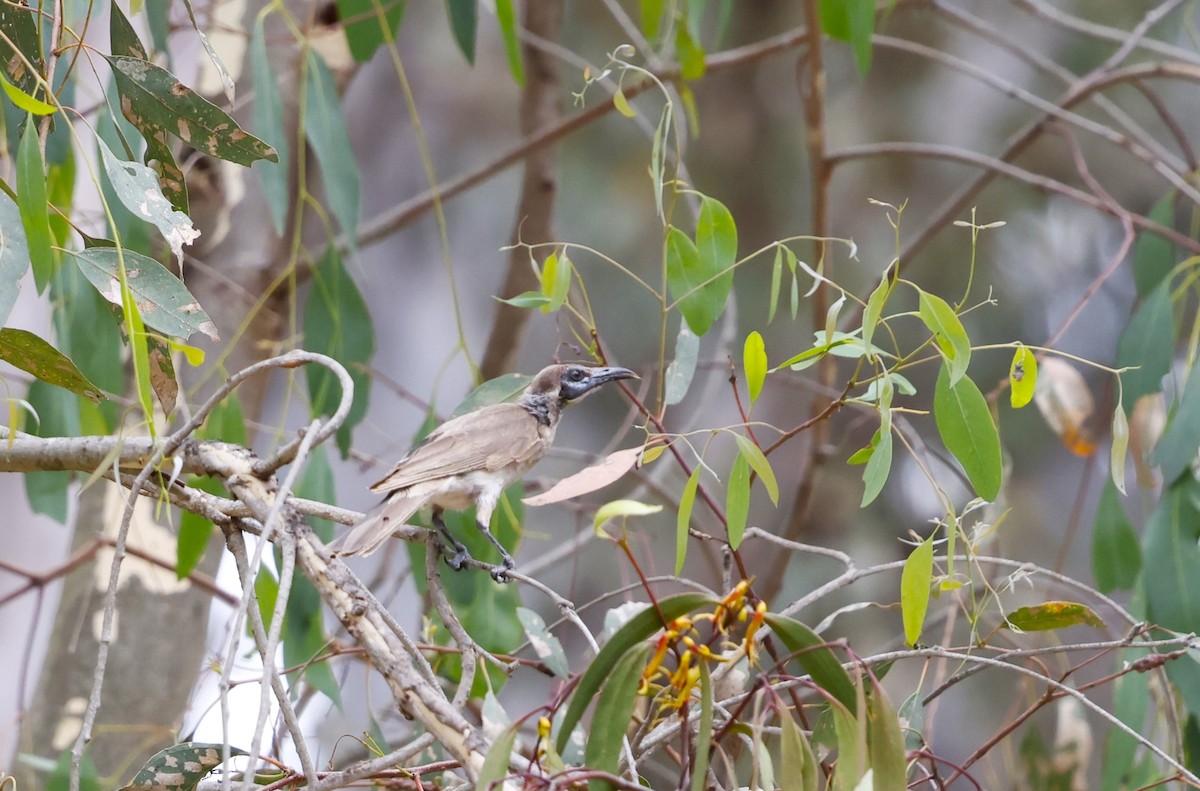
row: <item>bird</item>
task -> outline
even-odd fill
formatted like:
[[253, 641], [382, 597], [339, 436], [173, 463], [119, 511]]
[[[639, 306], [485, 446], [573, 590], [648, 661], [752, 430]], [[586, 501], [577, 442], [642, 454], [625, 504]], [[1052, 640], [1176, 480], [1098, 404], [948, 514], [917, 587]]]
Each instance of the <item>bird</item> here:
[[515, 401], [488, 405], [451, 419], [439, 426], [398, 462], [382, 479], [369, 488], [386, 497], [354, 526], [341, 543], [337, 554], [348, 556], [366, 556], [378, 549], [394, 532], [422, 508], [432, 506], [432, 522], [446, 542], [449, 566], [460, 571], [470, 558], [467, 548], [447, 530], [443, 517], [444, 510], [459, 511], [475, 504], [477, 527], [499, 552], [503, 562], [487, 568], [497, 582], [508, 580], [507, 572], [515, 567], [514, 559], [489, 530], [490, 518], [504, 489], [521, 479], [543, 457], [553, 442], [563, 408], [608, 382], [639, 377], [633, 370], [621, 367], [591, 367], [580, 363], [554, 364], [542, 369]]

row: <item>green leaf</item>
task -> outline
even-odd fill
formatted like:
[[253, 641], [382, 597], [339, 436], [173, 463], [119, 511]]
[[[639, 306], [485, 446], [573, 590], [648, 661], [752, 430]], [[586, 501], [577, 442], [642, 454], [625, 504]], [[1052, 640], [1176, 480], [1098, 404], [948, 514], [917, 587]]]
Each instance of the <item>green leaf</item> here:
[[1127, 417], [1119, 398], [1114, 412], [1111, 431], [1110, 468], [1110, 478], [1123, 496], [1125, 492], [1125, 475], [1126, 459], [1130, 437]]
[[861, 334], [865, 348], [871, 348], [871, 342], [882, 315], [883, 310], [892, 290], [892, 284], [886, 273], [881, 281], [872, 292], [868, 299], [864, 309]]
[[[1172, 242], [1149, 230], [1142, 230], [1138, 234], [1132, 253], [1132, 271], [1137, 293], [1143, 297], [1153, 291], [1172, 271], [1176, 262], [1176, 251]], [[1174, 193], [1169, 193], [1156, 203], [1147, 216], [1151, 220], [1169, 228], [1174, 227]]]
[[679, 576], [682, 570], [686, 556], [689, 534], [690, 521], [698, 487], [700, 475], [702, 468], [698, 466], [690, 475], [681, 496], [676, 527], [676, 551], [675, 576]]
[[771, 279], [770, 292], [768, 300], [768, 310], [767, 323], [770, 324], [775, 316], [781, 289], [781, 284], [783, 264], [783, 254], [782, 247], [777, 246], [773, 262]]
[[1006, 628], [1015, 628], [1025, 631], [1040, 631], [1060, 629], [1076, 625], [1086, 625], [1100, 629], [1104, 628], [1104, 623], [1090, 607], [1079, 603], [1063, 601], [1052, 601], [1032, 606], [1022, 607], [1006, 615], [1004, 624]]
[[[77, 407], [80, 402], [68, 392], [39, 380], [30, 383], [27, 394], [27, 400], [37, 413], [39, 419], [29, 428], [30, 432], [42, 437], [60, 436], [65, 437], [78, 436], [81, 432], [79, 411]], [[40, 471], [27, 473], [23, 476], [26, 493], [31, 509], [36, 513], [46, 515], [65, 525], [68, 514], [69, 484], [74, 474], [69, 471]]]
[[698, 666], [700, 671], [700, 710], [696, 743], [697, 747], [691, 771], [690, 791], [705, 791], [706, 785], [713, 731], [713, 712], [714, 706], [712, 682], [708, 662], [700, 662]]
[[513, 401], [521, 394], [531, 381], [532, 377], [521, 374], [506, 374], [483, 383], [474, 389], [451, 413], [451, 418], [462, 415], [486, 405]]
[[157, 173], [143, 164], [121, 160], [115, 156], [102, 139], [97, 138], [98, 149], [101, 153], [104, 170], [115, 193], [128, 210], [140, 219], [156, 226], [177, 258], [182, 257], [184, 246], [194, 241], [201, 233], [193, 227], [191, 218], [177, 210], [161, 189]]
[[628, 655], [642, 642], [664, 627], [664, 620], [668, 621], [703, 607], [713, 607], [719, 602], [709, 595], [697, 593], [684, 593], [660, 599], [657, 606], [648, 606], [628, 620], [604, 644], [580, 679], [559, 724], [555, 745], [559, 753], [564, 753], [572, 732], [592, 699], [596, 695], [605, 679], [609, 677], [620, 660]]
[[1132, 589], [1141, 571], [1141, 551], [1136, 534], [1126, 515], [1115, 488], [1110, 481], [1103, 489], [1097, 503], [1092, 538], [1092, 566], [1097, 588], [1106, 595], [1118, 589]]
[[[627, 653], [617, 662], [599, 695], [593, 717], [585, 750], [585, 765], [591, 769], [615, 775], [619, 773], [621, 752], [626, 732], [631, 719], [642, 672], [652, 647], [646, 645], [637, 647]], [[591, 779], [588, 783], [589, 791], [614, 788], [611, 783], [598, 779]]]
[[715, 268], [715, 261], [709, 257], [702, 258], [698, 248], [684, 232], [672, 226], [668, 230], [666, 251], [668, 284], [669, 289], [690, 329], [698, 336], [702, 337], [724, 310], [727, 299], [732, 286], [732, 271], [722, 275], [720, 270]]
[[[348, 455], [351, 442], [350, 433], [366, 415], [370, 386], [370, 376], [365, 367], [370, 363], [375, 351], [374, 331], [365, 301], [346, 269], [336, 248], [330, 246], [314, 270], [312, 285], [304, 317], [305, 346], [310, 350], [325, 354], [341, 362], [355, 385], [351, 410], [337, 433], [337, 443], [344, 459]], [[336, 410], [342, 396], [340, 384], [334, 374], [323, 366], [313, 365], [306, 368], [313, 415], [330, 415]]]
[[949, 370], [950, 362], [942, 364], [935, 387], [934, 400], [934, 414], [939, 433], [945, 446], [961, 464], [977, 495], [993, 503], [1000, 492], [1002, 480], [1002, 457], [999, 436], [986, 400], [970, 377], [964, 377], [951, 387]]
[[[308, 686], [320, 692], [341, 709], [341, 691], [328, 660], [313, 661], [327, 649], [331, 641], [325, 630], [322, 616], [323, 606], [320, 594], [309, 580], [300, 573], [293, 576], [292, 587], [287, 606], [284, 624], [283, 653], [285, 667], [303, 667], [302, 676]], [[296, 677], [302, 673], [295, 673], [290, 677], [289, 686], [295, 687]]]
[[525, 77], [517, 22], [512, 0], [496, 0], [496, 13], [501, 33], [510, 72], [516, 84], [523, 87], [525, 83]]
[[157, 434], [155, 414], [151, 397], [152, 389], [149, 361], [149, 349], [142, 312], [138, 305], [137, 298], [129, 284], [129, 280], [134, 274], [128, 266], [124, 270], [123, 275], [115, 284], [119, 292], [124, 331], [130, 348], [130, 355], [134, 374], [135, 388], [149, 434], [154, 438]]
[[1143, 539], [1143, 567], [1149, 571], [1141, 576], [1146, 593], [1149, 619], [1164, 628], [1186, 633], [1200, 630], [1200, 548], [1200, 510], [1195, 499], [1200, 490], [1195, 481], [1184, 477], [1166, 489], [1156, 509], [1147, 522]]
[[695, 373], [699, 349], [699, 338], [690, 328], [687, 323], [682, 322], [676, 340], [674, 358], [668, 366], [664, 380], [664, 405], [669, 406], [681, 402], [688, 392]]
[[2, 328], [0, 332], [0, 358], [46, 382], [71, 391], [97, 402], [106, 399], [105, 395], [81, 373], [71, 360], [38, 336], [28, 331], [12, 328]]
[[17, 200], [26, 240], [28, 253], [38, 293], [43, 293], [48, 285], [55, 269], [55, 260], [51, 247], [46, 176], [36, 125], [32, 116], [27, 116], [17, 158]]
[[[178, 278], [155, 260], [130, 250], [124, 251], [124, 261], [130, 288], [145, 323], [154, 329], [170, 337], [186, 339], [196, 332], [200, 332], [217, 342], [219, 338], [217, 331], [208, 316]], [[119, 273], [120, 256], [116, 248], [94, 247], [80, 252], [70, 253], [85, 276], [105, 299], [114, 304], [121, 305]]]
[[756, 331], [752, 331], [747, 337], [744, 343], [743, 356], [743, 363], [751, 405], [756, 401], [762, 389], [768, 367], [767, 357], [763, 337]]
[[741, 454], [762, 482], [773, 504], [777, 506], [779, 493], [777, 481], [770, 464], [762, 450], [749, 438], [735, 432], [734, 436]]
[[905, 562], [902, 572], [900, 587], [901, 610], [906, 644], [912, 646], [918, 643], [927, 611], [931, 590], [933, 566], [933, 533], [914, 548]]
[[[264, 566], [259, 569], [254, 584], [255, 598], [265, 630], [269, 631], [272, 623], [274, 610], [278, 595], [278, 583], [271, 570]], [[247, 631], [250, 628], [247, 622]]]
[[[1145, 787], [1145, 782], [1129, 782], [1134, 773], [1135, 761], [1141, 747], [1138, 740], [1118, 728], [1110, 728], [1102, 752], [1100, 791], [1119, 791], [1133, 787]], [[1149, 685], [1149, 673], [1124, 673], [1115, 679], [1111, 712], [1138, 734], [1144, 733], [1146, 714], [1152, 697]], [[1123, 651], [1122, 657], [1129, 661], [1129, 654]]]
[[12, 102], [21, 110], [39, 116], [49, 115], [55, 112], [57, 108], [53, 105], [36, 98], [30, 95], [8, 81], [4, 74], [0, 72], [0, 87]]
[[265, 41], [264, 16], [258, 16], [252, 29], [250, 43], [250, 60], [254, 92], [253, 113], [254, 126], [264, 141], [277, 151], [276, 162], [261, 160], [253, 166], [259, 175], [264, 195], [269, 208], [276, 233], [282, 237], [285, 231], [291, 192], [288, 182], [289, 164], [289, 146], [284, 124], [282, 98], [275, 76], [271, 70]]
[[[6, 83], [19, 90], [22, 95], [33, 95], [38, 88], [38, 75], [45, 75], [45, 64], [42, 55], [38, 24], [35, 20], [35, 11], [23, 3], [0, 3], [0, 56], [0, 75]], [[13, 102], [21, 106], [15, 98]]]
[[960, 320], [948, 303], [940, 297], [920, 290], [919, 299], [919, 315], [932, 334], [950, 368], [950, 385], [955, 386], [966, 373], [970, 362], [971, 346], [969, 338]]
[[860, 783], [860, 779], [864, 779], [868, 771], [869, 761], [866, 728], [866, 723], [859, 721], [848, 707], [833, 702], [829, 707], [833, 717], [838, 758], [834, 768], [834, 776], [831, 785], [832, 791], [866, 791], [873, 788], [873, 783], [866, 780]]
[[364, 63], [370, 60], [378, 49], [386, 43], [393, 42], [403, 18], [406, 6], [405, 0], [337, 0], [338, 15], [352, 56], [357, 63]]
[[[202, 779], [222, 763], [223, 745], [194, 742], [184, 742], [167, 748], [155, 754], [140, 770], [128, 786], [123, 787], [120, 791], [161, 791], [166, 788], [191, 789]], [[231, 757], [245, 755], [245, 751], [231, 746], [229, 753]]]
[[726, 509], [727, 529], [730, 548], [735, 550], [740, 546], [748, 520], [750, 497], [749, 493], [750, 485], [749, 466], [745, 456], [739, 453], [733, 463], [727, 484]]
[[1166, 429], [1150, 455], [1151, 462], [1160, 468], [1165, 483], [1169, 485], [1190, 470], [1200, 444], [1200, 367], [1194, 367], [1177, 399], [1177, 406]]
[[[731, 270], [736, 261], [737, 251], [737, 231], [731, 212], [719, 201], [707, 196], [701, 196], [701, 206], [695, 238], [701, 268], [714, 274], [720, 273], [726, 276], [731, 287], [733, 275]], [[728, 286], [724, 292], [728, 294]]]
[[707, 67], [704, 49], [692, 37], [686, 24], [678, 24], [676, 28], [676, 56], [680, 66], [680, 76], [685, 80], [692, 81], [700, 79], [705, 75]]
[[1132, 407], [1141, 396], [1162, 391], [1162, 379], [1170, 370], [1174, 354], [1175, 332], [1169, 280], [1163, 280], [1144, 299], [1133, 315], [1118, 341], [1116, 367], [1139, 366], [1121, 374], [1123, 401]]
[[515, 722], [504, 728], [488, 749], [484, 762], [475, 785], [475, 791], [491, 791], [496, 788], [503, 788], [502, 780], [508, 776], [509, 772], [508, 768], [514, 746], [522, 724], [521, 722]]
[[545, 308], [552, 303], [551, 298], [539, 292], [531, 291], [526, 291], [513, 297], [505, 299], [494, 297], [497, 301], [519, 308]]
[[647, 40], [652, 42], [658, 37], [666, 4], [665, 0], [640, 0], [641, 22], [642, 30]]
[[466, 59], [469, 63], [474, 64], [477, 23], [477, 0], [446, 0], [448, 17], [455, 40]]
[[1011, 363], [1009, 376], [1010, 392], [1010, 404], [1015, 410], [1024, 407], [1032, 400], [1036, 388], [1038, 368], [1036, 356], [1032, 353], [1022, 344], [1018, 344]]
[[[183, 509], [180, 518], [176, 547], [176, 577], [181, 580], [187, 577], [198, 565], [205, 553], [214, 530], [213, 523], [201, 515]], [[193, 478], [188, 485], [217, 496], [228, 497], [228, 493], [219, 480], [206, 476]]]
[[262, 141], [246, 132], [226, 113], [178, 81], [173, 74], [150, 62], [130, 57], [108, 56], [119, 92], [128, 105], [123, 107], [126, 117], [137, 126], [149, 124], [168, 130], [196, 150], [216, 158], [247, 166], [260, 159], [277, 160], [276, 152]]
[[867, 701], [868, 754], [873, 777], [872, 791], [905, 791], [907, 787], [907, 766], [905, 744], [897, 713], [881, 686], [876, 683]]
[[548, 630], [543, 619], [538, 613], [523, 607], [517, 607], [516, 614], [522, 625], [526, 636], [536, 655], [554, 675], [566, 679], [569, 674], [568, 662], [560, 640]]
[[788, 708], [780, 705], [778, 711], [780, 720], [781, 736], [780, 752], [781, 756], [780, 771], [781, 778], [791, 778], [791, 787], [799, 791], [819, 791], [819, 786], [817, 770], [819, 765], [807, 738], [797, 725]]
[[[880, 493], [890, 474], [893, 454], [893, 438], [890, 431], [885, 433], [880, 429], [877, 443], [873, 445], [863, 473], [864, 487], [863, 497], [860, 503], [860, 507], [865, 507], [875, 500]], [[856, 458], [858, 454], [851, 457], [852, 461]]]
[[21, 216], [18, 206], [6, 192], [0, 190], [0, 228], [4, 229], [3, 242], [0, 246], [0, 325], [5, 324], [19, 295], [21, 280], [28, 269], [30, 259]]
[[[45, 791], [68, 791], [71, 787], [70, 779], [72, 771], [72, 754], [69, 748], [63, 750], [49, 776], [46, 780]], [[89, 754], [85, 752], [82, 759], [79, 786], [79, 791], [100, 791], [104, 788], [112, 788], [101, 783], [95, 766]], [[1, 9], [6, 4], [0, 4]]]
[[821, 29], [830, 37], [850, 43], [854, 52], [856, 64], [861, 74], [865, 74], [869, 68], [872, 54], [871, 41], [874, 26], [875, 8], [875, 0], [820, 0], [818, 7]]
[[541, 313], [546, 314], [559, 310], [566, 301], [570, 287], [573, 266], [565, 251], [561, 256], [552, 253], [547, 258], [541, 270], [540, 283], [542, 295], [549, 301], [539, 306]]
[[351, 147], [343, 111], [332, 75], [322, 59], [310, 48], [306, 61], [304, 95], [304, 114], [303, 123], [306, 136], [320, 166], [326, 199], [352, 249], [356, 248], [356, 243], [361, 201], [361, 181], [360, 172]]
[[764, 620], [778, 636], [800, 665], [816, 684], [849, 709], [856, 707], [857, 692], [853, 681], [825, 640], [805, 624], [793, 619], [767, 612]]
[[620, 499], [606, 503], [596, 510], [593, 521], [593, 528], [600, 535], [602, 525], [611, 520], [619, 518], [623, 520], [631, 516], [641, 516], [650, 515], [660, 512], [664, 506], [653, 504], [648, 504], [628, 499]]

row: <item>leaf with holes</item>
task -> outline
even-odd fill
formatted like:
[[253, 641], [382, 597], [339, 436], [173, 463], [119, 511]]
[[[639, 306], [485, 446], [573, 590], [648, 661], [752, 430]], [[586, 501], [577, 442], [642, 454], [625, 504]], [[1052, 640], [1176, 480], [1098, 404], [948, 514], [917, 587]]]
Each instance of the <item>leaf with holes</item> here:
[[176, 258], [182, 258], [184, 245], [191, 244], [200, 234], [188, 216], [175, 208], [171, 201], [163, 193], [156, 172], [141, 163], [124, 161], [116, 157], [102, 139], [97, 138], [97, 144], [102, 156], [104, 170], [118, 198], [134, 215], [158, 228]]

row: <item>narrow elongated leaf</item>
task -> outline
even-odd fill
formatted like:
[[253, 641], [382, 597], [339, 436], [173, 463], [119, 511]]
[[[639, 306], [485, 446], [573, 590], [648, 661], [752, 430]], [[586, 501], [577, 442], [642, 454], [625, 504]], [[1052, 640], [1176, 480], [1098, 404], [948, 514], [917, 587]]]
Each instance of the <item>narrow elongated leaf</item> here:
[[[1144, 230], [1139, 232], [1132, 254], [1132, 271], [1137, 292], [1141, 296], [1147, 295], [1169, 275], [1176, 263], [1176, 251], [1172, 242], [1149, 230]], [[1156, 203], [1147, 216], [1151, 220], [1169, 228], [1174, 226], [1174, 193], [1169, 193]]]
[[477, 0], [446, 0], [447, 10], [450, 24], [456, 43], [468, 62], [473, 64], [475, 57], [475, 47], [477, 24]]
[[886, 273], [883, 278], [870, 295], [863, 313], [862, 330], [861, 334], [864, 346], [869, 349], [876, 329], [881, 318], [883, 310], [890, 295], [892, 287], [891, 282]]
[[768, 367], [767, 357], [763, 337], [756, 331], [752, 331], [746, 338], [743, 351], [743, 363], [751, 405], [756, 401], [762, 389]]
[[683, 568], [688, 544], [690, 521], [698, 487], [700, 475], [702, 468], [698, 465], [690, 475], [681, 495], [676, 528], [676, 550], [675, 575], [679, 576]]
[[313, 50], [309, 50], [305, 72], [305, 106], [303, 122], [306, 135], [320, 166], [327, 202], [353, 249], [355, 244], [361, 201], [361, 179], [358, 165], [353, 156], [343, 111], [332, 75], [324, 62]]
[[[120, 791], [160, 791], [165, 788], [193, 788], [199, 781], [222, 763], [223, 745], [194, 742], [184, 742], [167, 748], [157, 753], [142, 767], [129, 785], [123, 787]], [[245, 755], [245, 751], [232, 746], [229, 753], [231, 757]]]
[[194, 31], [199, 38], [222, 84], [225, 96], [228, 102], [234, 103], [236, 89], [234, 81], [228, 69], [218, 55], [205, 32], [198, 23], [193, 9], [192, 0], [184, 0], [184, 4], [187, 10], [190, 22]]
[[551, 254], [546, 260], [541, 272], [541, 286], [542, 294], [547, 297], [548, 302], [540, 307], [542, 313], [549, 313], [559, 310], [565, 303], [570, 289], [573, 267], [572, 263], [564, 250], [562, 255]]
[[151, 60], [136, 31], [118, 2], [112, 2], [109, 6], [110, 32], [110, 49], [112, 55], [125, 56], [145, 60]]
[[357, 63], [368, 62], [379, 48], [389, 41], [394, 41], [406, 8], [406, 0], [337, 0], [338, 15], [352, 56]]
[[654, 634], [664, 626], [663, 619], [670, 621], [686, 613], [705, 607], [714, 606], [719, 602], [709, 595], [696, 593], [683, 593], [659, 600], [657, 607], [649, 606], [636, 614], [623, 625], [606, 641], [577, 684], [569, 704], [558, 726], [556, 748], [560, 754], [564, 753], [572, 732], [592, 699], [599, 690], [605, 679], [611, 675], [617, 663], [641, 642]]
[[[627, 728], [631, 719], [642, 672], [648, 658], [651, 646], [640, 646], [628, 652], [617, 662], [599, 695], [585, 750], [585, 763], [589, 768], [615, 775], [619, 773], [621, 750]], [[593, 779], [588, 782], [589, 791], [597, 791], [614, 788], [611, 783], [598, 779]]]
[[496, 0], [496, 15], [500, 28], [510, 72], [517, 85], [523, 87], [525, 83], [525, 77], [517, 22], [512, 0]]
[[46, 175], [37, 133], [37, 126], [32, 116], [27, 116], [17, 158], [17, 191], [18, 205], [25, 233], [28, 253], [38, 293], [44, 292], [53, 274], [55, 262], [52, 250], [48, 211]]
[[797, 661], [819, 686], [848, 708], [856, 707], [857, 692], [854, 683], [833, 652], [822, 638], [808, 626], [796, 620], [767, 612], [764, 620], [778, 636]]
[[942, 365], [935, 387], [934, 412], [938, 431], [946, 447], [962, 465], [976, 493], [985, 500], [994, 501], [999, 493], [1002, 481], [1002, 457], [999, 436], [985, 398], [973, 381], [965, 376], [954, 385], [950, 384], [949, 361]]
[[280, 237], [284, 234], [290, 199], [288, 176], [290, 164], [289, 147], [284, 125], [282, 97], [274, 75], [271, 70], [265, 41], [264, 17], [259, 15], [251, 31], [250, 60], [254, 90], [253, 115], [255, 130], [278, 152], [276, 161], [261, 160], [253, 166], [258, 173], [276, 232]]
[[781, 734], [780, 750], [781, 754], [780, 772], [781, 778], [786, 778], [791, 784], [783, 787], [803, 791], [819, 791], [818, 774], [817, 776], [818, 763], [807, 739], [786, 707], [780, 706], [779, 711]]
[[871, 0], [820, 0], [818, 5], [821, 30], [831, 37], [850, 43], [854, 52], [856, 64], [860, 73], [865, 74], [870, 66], [872, 50], [871, 45], [871, 36], [873, 32], [875, 15], [875, 3]]
[[200, 96], [177, 80], [171, 73], [148, 61], [130, 57], [108, 56], [123, 103], [123, 112], [135, 126], [142, 122], [167, 129], [198, 151], [220, 159], [247, 166], [260, 159], [277, 160], [276, 152], [262, 141], [246, 132], [226, 113]]
[[40, 116], [49, 115], [55, 112], [57, 108], [53, 105], [32, 96], [10, 83], [4, 75], [0, 72], [0, 86], [6, 95], [20, 110]]
[[732, 285], [732, 268], [736, 260], [737, 252], [737, 231], [732, 215], [722, 202], [707, 196], [702, 196], [695, 240], [702, 269], [714, 274], [720, 273], [728, 279], [728, 284]]
[[117, 158], [101, 138], [97, 138], [105, 172], [116, 195], [134, 215], [158, 228], [177, 259], [182, 257], [184, 245], [191, 244], [200, 234], [187, 215], [177, 210], [161, 189], [157, 173], [150, 168], [140, 163], [124, 161]]
[[135, 391], [143, 411], [143, 415], [148, 431], [152, 438], [157, 436], [155, 413], [151, 397], [152, 391], [149, 356], [149, 349], [142, 312], [138, 304], [137, 297], [129, 285], [131, 268], [125, 267], [126, 277], [117, 282], [124, 332], [131, 351], [130, 356], [134, 373]]
[[707, 67], [704, 49], [693, 38], [686, 24], [679, 24], [676, 28], [676, 54], [680, 67], [680, 76], [685, 80], [697, 80], [702, 78], [706, 72]]
[[1033, 399], [1036, 389], [1038, 368], [1036, 356], [1023, 345], [1018, 344], [1010, 366], [1009, 382], [1010, 386], [1010, 403], [1013, 408], [1018, 409], [1024, 407]]
[[0, 358], [46, 382], [71, 391], [95, 401], [105, 400], [106, 396], [82, 374], [71, 360], [35, 334], [21, 329], [3, 328], [0, 332]]
[[870, 454], [866, 461], [863, 475], [864, 485], [864, 492], [860, 507], [865, 507], [875, 500], [881, 491], [889, 476], [892, 463], [893, 451], [893, 438], [891, 432], [883, 433], [882, 429], [878, 434], [878, 441], [870, 450]]
[[575, 474], [562, 479], [541, 494], [524, 498], [523, 503], [532, 506], [540, 506], [565, 501], [603, 488], [618, 480], [634, 467], [644, 450], [643, 446], [638, 446], [613, 452], [600, 461]]
[[490, 791], [495, 788], [503, 788], [502, 780], [510, 774], [508, 767], [516, 740], [519, 734], [522, 723], [516, 722], [504, 728], [488, 749], [484, 762], [475, 785], [475, 791]]
[[[60, 436], [64, 437], [79, 436], [81, 431], [79, 400], [65, 390], [50, 385], [40, 380], [34, 380], [29, 386], [26, 399], [39, 418], [26, 428], [31, 433], [44, 437]], [[36, 513], [47, 515], [63, 525], [67, 522], [69, 485], [74, 474], [69, 471], [40, 471], [28, 473], [22, 476], [30, 508]]]
[[868, 753], [873, 776], [872, 791], [904, 791], [907, 787], [907, 768], [905, 744], [897, 712], [882, 688], [876, 683], [867, 702]]
[[699, 338], [685, 322], [681, 326], [675, 343], [675, 356], [667, 368], [664, 385], [664, 405], [672, 405], [681, 402], [690, 387], [696, 368], [699, 349]]
[[[217, 331], [208, 316], [178, 278], [155, 260], [129, 250], [124, 250], [124, 261], [130, 287], [144, 322], [157, 331], [170, 337], [186, 339], [196, 332], [201, 332], [215, 341], [220, 340]], [[85, 276], [105, 299], [114, 304], [121, 305], [118, 249], [103, 247], [95, 247], [84, 251], [70, 253]]]
[[1165, 483], [1169, 485], [1189, 470], [1200, 446], [1200, 368], [1194, 368], [1177, 400], [1177, 406], [1168, 426], [1150, 456], [1151, 462], [1160, 468]]
[[1022, 607], [1005, 615], [1005, 626], [1014, 627], [1024, 631], [1040, 631], [1060, 629], [1076, 625], [1087, 625], [1099, 629], [1104, 627], [1104, 623], [1096, 613], [1089, 607], [1080, 603], [1063, 601], [1052, 601], [1032, 606]]
[[1127, 517], [1114, 486], [1109, 482], [1102, 491], [1097, 504], [1092, 539], [1092, 566], [1097, 588], [1107, 594], [1120, 589], [1130, 589], [1135, 585], [1141, 569], [1141, 551], [1137, 535]]
[[1138, 366], [1134, 369], [1121, 374], [1124, 400], [1131, 408], [1142, 395], [1162, 391], [1162, 379], [1170, 370], [1174, 352], [1175, 334], [1169, 280], [1163, 280], [1144, 299], [1133, 315], [1118, 341], [1116, 367]]
[[642, 30], [648, 41], [653, 42], [658, 36], [665, 8], [666, 0], [640, 0], [641, 22]]
[[606, 503], [597, 510], [593, 520], [593, 526], [597, 534], [603, 534], [601, 528], [608, 521], [619, 518], [623, 520], [631, 516], [643, 516], [655, 514], [662, 510], [662, 505], [648, 504], [628, 499], [621, 499]]
[[902, 617], [906, 644], [913, 645], [918, 643], [928, 607], [931, 590], [933, 566], [933, 533], [915, 547], [906, 560], [902, 571], [900, 592]]
[[777, 246], [772, 267], [772, 272], [770, 290], [768, 301], [768, 310], [767, 323], [769, 324], [773, 321], [777, 308], [781, 287], [783, 256], [782, 248]]
[[559, 640], [548, 630], [544, 621], [540, 615], [533, 611], [523, 607], [518, 607], [516, 613], [524, 629], [525, 634], [538, 658], [556, 675], [562, 678], [567, 678], [569, 670], [567, 659], [563, 648]]
[[1110, 473], [1111, 479], [1118, 490], [1125, 495], [1125, 469], [1126, 459], [1129, 443], [1129, 429], [1128, 420], [1119, 399], [1114, 411], [1111, 432]]
[[696, 742], [697, 748], [692, 767], [692, 774], [690, 786], [691, 791], [705, 791], [709, 764], [710, 748], [713, 732], [713, 712], [714, 706], [712, 682], [708, 662], [702, 662], [698, 665], [700, 672], [700, 711]]
[[[375, 345], [373, 326], [364, 299], [347, 271], [336, 249], [331, 246], [313, 271], [313, 280], [304, 320], [306, 347], [334, 358], [345, 366], [354, 384], [353, 400], [349, 414], [337, 432], [336, 439], [343, 458], [349, 453], [352, 429], [364, 418], [368, 404], [370, 377], [365, 368], [374, 355]], [[342, 397], [341, 387], [334, 374], [323, 366], [309, 366], [306, 371], [313, 415], [333, 414]]]
[[740, 434], [733, 434], [739, 448], [739, 452], [762, 482], [773, 504], [778, 505], [779, 490], [776, 478], [770, 464], [762, 450], [750, 439]]
[[835, 702], [829, 707], [833, 717], [838, 756], [831, 785], [832, 791], [871, 791], [872, 785], [868, 776], [870, 772], [866, 728], [866, 723], [856, 718], [850, 709]]
[[[1142, 746], [1136, 738], [1118, 728], [1111, 728], [1104, 745], [1100, 781], [1100, 791], [1119, 791], [1131, 787], [1130, 782], [1134, 769], [1135, 760]], [[1151, 673], [1124, 673], [1114, 681], [1112, 712], [1136, 734], [1144, 733], [1145, 719], [1152, 696], [1149, 686]], [[1144, 787], [1146, 783], [1134, 781], [1138, 787]], [[1129, 654], [1123, 652], [1122, 656], [1128, 661]]]
[[615, 109], [622, 115], [627, 118], [632, 118], [636, 117], [637, 113], [630, 104], [622, 89], [618, 86], [613, 95], [612, 100]]
[[[4, 35], [0, 37], [0, 77], [4, 78], [6, 86], [12, 87], [19, 93], [32, 97], [37, 90], [39, 74], [45, 74], [45, 65], [41, 49], [41, 44], [34, 10], [23, 3], [0, 3], [0, 30]], [[14, 99], [17, 106], [26, 111], [38, 112], [22, 105]]]
[[1144, 568], [1154, 570], [1142, 577], [1147, 596], [1148, 616], [1155, 623], [1165, 628], [1185, 633], [1200, 630], [1200, 575], [1196, 571], [1200, 566], [1200, 510], [1195, 499], [1200, 489], [1194, 481], [1184, 477], [1166, 489], [1158, 506], [1148, 520], [1143, 538]]
[[919, 316], [933, 335], [950, 369], [950, 377], [949, 384], [954, 387], [965, 374], [968, 368], [971, 354], [971, 344], [963, 325], [949, 304], [938, 296], [921, 291], [919, 297]]
[[738, 548], [743, 538], [748, 519], [750, 498], [750, 483], [749, 466], [745, 457], [740, 452], [734, 460], [727, 483], [726, 514], [729, 546], [734, 550]]
[[20, 282], [29, 267], [30, 257], [21, 215], [19, 208], [6, 192], [0, 190], [0, 242], [0, 293], [0, 325], [5, 324], [20, 293]]

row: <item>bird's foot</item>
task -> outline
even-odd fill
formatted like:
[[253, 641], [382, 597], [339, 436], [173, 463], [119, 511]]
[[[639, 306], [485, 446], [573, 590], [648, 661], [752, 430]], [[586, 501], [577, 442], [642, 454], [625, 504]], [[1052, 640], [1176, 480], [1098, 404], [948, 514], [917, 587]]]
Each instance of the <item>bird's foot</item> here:
[[515, 563], [512, 557], [506, 554], [501, 564], [491, 565], [487, 567], [492, 579], [498, 583], [506, 583], [511, 582], [510, 571], [515, 568]]

